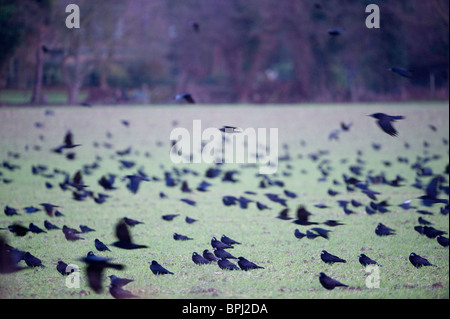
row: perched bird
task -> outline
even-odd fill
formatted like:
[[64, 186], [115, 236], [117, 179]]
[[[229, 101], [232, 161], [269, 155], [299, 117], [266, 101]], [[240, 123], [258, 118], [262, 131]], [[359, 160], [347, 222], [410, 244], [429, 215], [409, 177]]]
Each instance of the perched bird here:
[[229, 249], [233, 248], [233, 247], [220, 241], [215, 238], [217, 237], [213, 237], [211, 240], [211, 246], [214, 248], [227, 249]]
[[326, 221], [322, 223], [322, 224], [332, 227], [340, 226], [341, 225], [346, 225], [340, 222], [341, 221], [333, 220], [326, 220]]
[[426, 259], [418, 255], [413, 252], [409, 256], [409, 260], [414, 267], [419, 268], [423, 266], [432, 266], [437, 267], [437, 266], [432, 264]]
[[191, 224], [197, 221], [197, 219], [191, 218], [187, 216], [185, 218], [185, 222], [189, 224]]
[[78, 232], [73, 229], [68, 227], [65, 225], [63, 225], [62, 232], [64, 233], [66, 240], [70, 241], [83, 240], [84, 240], [84, 238], [76, 234], [80, 232]]
[[249, 261], [243, 257], [238, 257], [238, 265], [242, 270], [247, 271], [253, 269], [264, 269], [264, 267], [259, 266], [254, 263]]
[[179, 216], [179, 214], [169, 214], [161, 216], [162, 219], [168, 221], [172, 221], [175, 217]]
[[221, 242], [226, 244], [230, 246], [237, 244], [241, 244], [241, 243], [234, 240], [230, 238], [223, 234], [221, 238]]
[[48, 230], [60, 229], [59, 227], [53, 224], [46, 220], [44, 222], [44, 227]]
[[136, 225], [140, 224], [144, 224], [143, 222], [136, 220], [126, 217], [124, 217], [123, 220], [128, 226], [134, 227]]
[[23, 254], [23, 259], [28, 266], [31, 267], [45, 267], [40, 259], [34, 256], [30, 253], [29, 252], [25, 252], [24, 256]]
[[449, 239], [441, 235], [439, 235], [435, 238], [437, 238], [437, 242], [442, 246], [444, 247], [448, 247], [449, 245]]
[[[19, 266], [18, 263], [22, 258], [22, 252], [16, 250], [7, 244], [4, 238], [0, 236], [0, 274], [5, 274], [14, 273], [24, 269], [24, 267]], [[17, 251], [17, 257], [15, 255]]]
[[319, 235], [309, 230], [307, 230], [306, 233], [306, 237], [309, 239], [314, 239], [318, 237], [319, 237]]
[[81, 234], [82, 233], [92, 232], [96, 230], [94, 229], [93, 229], [85, 225], [80, 225]]
[[175, 274], [171, 272], [166, 269], [160, 265], [157, 261], [153, 260], [153, 261], [148, 263], [152, 264], [150, 266], [150, 270], [154, 273], [152, 274], [158, 275], [173, 274], [171, 275]]
[[388, 227], [381, 223], [379, 223], [376, 228], [375, 231], [376, 235], [380, 236], [384, 236], [395, 235], [396, 233], [397, 232], [393, 229]]
[[204, 264], [208, 264], [212, 262], [212, 261], [207, 259], [200, 255], [196, 252], [193, 252], [192, 256], [192, 260], [195, 264], [199, 265]]
[[217, 263], [220, 268], [224, 270], [240, 270], [240, 268], [231, 262], [227, 259], [222, 258], [220, 259], [219, 259]]
[[111, 275], [107, 277], [110, 278], [110, 284], [114, 286], [121, 287], [122, 287], [128, 284], [129, 283], [133, 282], [135, 280], [124, 278], [120, 278], [114, 275]]
[[13, 224], [11, 225], [10, 225], [6, 228], [0, 228], [1, 229], [6, 229], [10, 231], [12, 233], [19, 237], [24, 237], [30, 230], [30, 229], [18, 224]]
[[115, 242], [112, 245], [118, 248], [129, 250], [145, 248], [148, 248], [148, 246], [133, 243], [132, 240], [130, 232], [129, 232], [127, 224], [122, 220], [120, 220], [116, 225], [115, 232], [116, 236], [119, 240]]
[[187, 236], [176, 233], [173, 233], [173, 239], [176, 240], [186, 241], [187, 240], [192, 240], [194, 239]]
[[180, 101], [183, 100], [188, 103], [191, 104], [195, 104], [195, 100], [193, 98], [191, 94], [187, 93], [179, 93], [181, 94], [177, 94], [174, 98], [176, 101]]
[[37, 233], [35, 234], [42, 233], [48, 233], [42, 229], [34, 224], [35, 223], [30, 223], [29, 226], [29, 230], [33, 233]]
[[346, 263], [346, 260], [340, 258], [336, 256], [331, 254], [324, 250], [321, 251], [321, 256], [320, 256], [322, 261], [328, 264], [339, 263]]
[[97, 256], [91, 251], [89, 251], [86, 257], [78, 259], [82, 261], [87, 264], [86, 271], [87, 277], [89, 282], [89, 286], [97, 293], [101, 292], [103, 288], [102, 282], [103, 276], [103, 272], [105, 268], [109, 268], [113, 269], [120, 270], [124, 269], [124, 266], [120, 264], [114, 264], [109, 261], [113, 258], [108, 258]]
[[56, 265], [56, 269], [61, 275], [65, 276], [70, 274], [71, 273], [67, 271], [68, 267], [68, 264], [60, 260], [59, 260]]
[[319, 280], [321, 284], [324, 288], [328, 290], [332, 290], [336, 287], [348, 287], [348, 286], [326, 275], [325, 273], [321, 272], [319, 276]]
[[364, 254], [361, 254], [357, 257], [359, 257], [359, 261], [361, 265], [365, 266], [365, 267], [369, 265], [377, 265], [381, 267], [377, 262]]
[[406, 69], [398, 67], [392, 67], [388, 69], [388, 70], [399, 75], [407, 78], [411, 78], [412, 76], [412, 72]]
[[205, 249], [202, 254], [204, 258], [210, 261], [216, 261], [220, 259], [217, 257], [211, 252], [207, 249]]
[[98, 251], [111, 251], [105, 244], [98, 239], [95, 239], [94, 243], [95, 247]]
[[4, 211], [5, 215], [9, 216], [20, 215], [17, 210], [17, 209], [7, 206], [5, 206]]
[[55, 213], [55, 208], [59, 208], [60, 206], [55, 205], [48, 203], [40, 203], [40, 205], [44, 207], [44, 209], [49, 217], [52, 217], [56, 212]]
[[397, 136], [398, 134], [397, 130], [391, 124], [397, 120], [400, 120], [406, 118], [403, 116], [393, 116], [382, 113], [374, 113], [368, 116], [375, 118], [376, 119], [379, 126], [383, 131], [391, 136]]
[[231, 254], [225, 250], [221, 248], [214, 248], [214, 255], [219, 258], [226, 259], [238, 259], [235, 257]]
[[327, 31], [330, 36], [338, 36], [342, 34], [344, 30], [343, 28], [332, 28], [334, 29], [330, 29]]

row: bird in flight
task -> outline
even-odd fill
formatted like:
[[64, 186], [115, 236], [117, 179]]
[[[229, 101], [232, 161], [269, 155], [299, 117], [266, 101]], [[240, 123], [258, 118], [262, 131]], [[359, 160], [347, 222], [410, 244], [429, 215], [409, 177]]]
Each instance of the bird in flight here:
[[406, 69], [398, 67], [391, 67], [393, 68], [389, 68], [388, 70], [399, 75], [407, 78], [411, 78], [412, 76], [412, 72]]
[[376, 119], [379, 126], [383, 131], [391, 136], [397, 136], [398, 134], [397, 130], [393, 127], [392, 123], [398, 120], [404, 119], [406, 117], [399, 115], [401, 116], [393, 116], [382, 113], [376, 113], [369, 115], [369, 116]]
[[187, 93], [180, 93], [175, 96], [175, 100], [178, 101], [183, 100], [190, 104], [195, 104], [195, 100], [193, 98], [191, 94]]

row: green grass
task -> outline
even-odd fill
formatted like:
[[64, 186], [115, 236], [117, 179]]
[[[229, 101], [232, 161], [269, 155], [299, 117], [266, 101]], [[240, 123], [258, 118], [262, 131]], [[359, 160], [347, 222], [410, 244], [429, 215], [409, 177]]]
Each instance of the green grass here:
[[[0, 102], [7, 104], [29, 104], [32, 96], [32, 90], [19, 90], [7, 89], [5, 90], [0, 90]], [[55, 105], [65, 105], [67, 102], [67, 90], [63, 89], [58, 89], [44, 88], [42, 91], [42, 95], [45, 95], [47, 99], [47, 103]], [[79, 100], [83, 101], [87, 95], [87, 90], [81, 90], [79, 96]]]
[[[92, 249], [98, 255], [114, 257], [116, 262], [127, 265], [124, 271], [106, 271], [105, 276], [112, 274], [134, 279], [126, 288], [143, 298], [370, 298], [449, 298], [449, 250], [413, 230], [420, 215], [413, 210], [405, 211], [396, 205], [409, 198], [415, 206], [421, 204], [416, 198], [424, 192], [410, 186], [416, 177], [410, 166], [420, 156], [438, 154], [442, 157], [426, 164], [441, 174], [448, 162], [448, 146], [443, 145], [442, 138], [449, 138], [448, 104], [411, 103], [407, 104], [371, 104], [280, 106], [198, 106], [189, 108], [170, 106], [133, 107], [53, 108], [54, 116], [45, 116], [45, 108], [0, 108], [0, 161], [7, 160], [22, 167], [13, 172], [0, 167], [1, 177], [14, 180], [11, 184], [0, 183], [0, 207], [9, 206], [18, 208], [48, 202], [60, 205], [65, 217], [48, 217], [42, 212], [11, 217], [0, 214], [0, 228], [17, 221], [27, 225], [32, 222], [43, 228], [43, 221], [47, 219], [56, 225], [76, 227], [83, 223], [97, 230], [85, 235], [86, 241], [67, 242], [61, 231], [50, 231], [46, 234], [32, 234], [20, 239], [5, 231], [1, 231], [11, 245], [39, 257], [47, 267], [27, 270], [13, 275], [0, 275], [0, 298], [112, 298], [106, 290], [101, 294], [96, 294], [87, 286], [83, 264], [77, 260]], [[169, 136], [174, 120], [191, 131], [193, 119], [202, 119], [202, 128], [235, 125], [242, 127], [275, 127], [279, 129], [280, 155], [284, 155], [283, 143], [288, 145], [292, 161], [280, 162], [277, 174], [270, 177], [285, 181], [285, 187], [258, 188], [261, 178], [256, 176], [258, 168], [242, 168], [236, 164], [225, 164], [224, 169], [240, 169], [239, 184], [223, 183], [218, 179], [209, 180], [213, 185], [208, 193], [183, 194], [179, 187], [166, 188], [163, 181], [144, 183], [136, 195], [130, 193], [119, 178], [136, 170], [119, 170], [117, 151], [132, 145], [133, 153], [123, 159], [133, 160], [151, 176], [163, 178], [163, 170], [187, 168], [199, 173], [180, 176], [194, 189], [204, 179], [206, 164], [172, 164], [169, 157]], [[394, 179], [398, 173], [406, 178], [405, 186], [396, 188], [376, 184], [372, 188], [382, 193], [378, 198], [392, 204], [390, 213], [368, 216], [360, 208], [355, 215], [345, 216], [335, 200], [353, 198], [369, 204], [368, 198], [359, 192], [347, 193], [344, 187], [332, 185], [333, 178], [342, 181], [342, 173], [349, 173], [348, 167], [356, 163], [358, 150], [363, 152], [362, 158], [375, 174], [385, 170], [387, 179]], [[103, 191], [96, 181], [109, 172], [118, 174], [118, 190], [111, 192], [112, 198], [103, 205], [97, 205], [91, 200], [79, 202], [73, 200], [70, 192], [62, 192], [57, 184], [63, 180], [61, 176], [51, 179], [31, 174], [31, 165], [43, 164], [67, 171], [72, 175], [85, 164], [92, 164], [97, 156], [101, 156], [100, 167], [84, 177], [84, 182], [95, 192]], [[282, 194], [283, 189], [294, 191], [299, 197], [287, 201], [293, 215], [298, 204], [303, 204], [313, 213], [312, 220], [320, 222], [330, 219], [339, 219], [347, 225], [333, 228], [328, 241], [322, 238], [297, 240], [292, 233], [297, 227], [303, 232], [310, 228], [274, 218], [283, 207], [263, 196], [267, 192]], [[196, 266], [191, 259], [192, 252], [209, 249], [212, 236], [219, 237], [223, 234], [242, 242], [230, 252], [236, 256], [243, 256], [266, 268], [253, 271], [223, 271], [216, 265]], [[149, 249], [130, 251], [111, 248], [111, 253], [98, 253], [94, 247], [94, 239], [98, 238], [107, 244], [114, 242], [114, 226], [118, 219], [126, 216], [146, 222], [131, 229], [134, 241], [148, 245]], [[393, 138], [383, 133], [367, 115], [377, 111], [405, 115], [406, 119], [395, 124], [400, 136]], [[362, 251], [382, 264], [380, 289], [368, 289], [365, 284], [367, 274], [357, 260]], [[222, 195], [240, 195], [249, 190], [256, 191], [258, 195], [248, 197], [269, 205], [273, 210], [258, 211], [253, 202], [247, 210], [222, 205]], [[69, 289], [53, 264], [59, 259], [79, 265], [82, 271], [81, 289]], [[72, 130], [75, 142], [83, 145], [76, 150], [77, 157], [73, 162], [49, 151], [60, 144], [67, 129]], [[318, 162], [313, 162], [307, 154], [327, 149], [330, 153], [324, 156], [332, 170], [327, 181], [319, 184]], [[349, 285], [352, 289], [324, 290], [316, 275], [322, 271]], [[437, 205], [430, 208], [434, 216], [425, 216], [437, 229], [449, 230], [449, 217], [441, 215]], [[416, 269], [407, 260], [413, 250], [439, 266]], [[328, 141], [328, 133], [339, 126], [340, 121], [354, 122], [350, 132], [342, 133], [339, 141]], [[320, 259], [320, 251], [324, 249], [347, 260], [347, 264], [326, 265]], [[173, 272], [175, 276], [153, 276], [147, 263], [154, 259]], [[374, 230], [379, 221], [397, 230], [397, 235], [385, 238], [376, 236]], [[174, 231], [192, 237], [193, 241], [179, 242], [171, 239]], [[160, 215], [177, 212], [180, 216], [171, 222], [162, 221]], [[94, 148], [93, 141], [113, 143], [114, 149]], [[198, 202], [196, 208], [181, 202], [179, 198], [191, 198]], [[329, 187], [342, 193], [332, 198], [325, 193]], [[312, 206], [320, 201], [332, 207], [320, 210]], [[190, 225], [184, 222], [185, 216], [196, 218], [198, 222]], [[410, 164], [396, 162], [399, 155], [408, 157]], [[381, 143], [381, 151], [373, 151], [372, 142]], [[9, 157], [8, 152], [20, 152], [20, 159]], [[128, 128], [119, 123], [121, 119], [128, 119], [131, 124]], [[45, 180], [56, 186], [50, 190], [44, 187]], [[167, 199], [159, 199], [160, 190], [169, 195]], [[34, 122], [43, 122], [44, 128], [34, 128]], [[381, 160], [390, 160], [393, 166], [385, 167]], [[436, 133], [427, 127], [432, 123], [438, 128]], [[406, 141], [412, 146], [408, 151], [403, 147]], [[422, 146], [425, 140], [430, 143], [429, 149]], [[292, 172], [290, 177], [283, 176], [282, 172]], [[111, 139], [106, 137], [107, 131], [113, 135]], [[40, 152], [34, 149], [35, 145], [41, 146]], [[145, 152], [151, 153], [150, 159], [144, 156]]]

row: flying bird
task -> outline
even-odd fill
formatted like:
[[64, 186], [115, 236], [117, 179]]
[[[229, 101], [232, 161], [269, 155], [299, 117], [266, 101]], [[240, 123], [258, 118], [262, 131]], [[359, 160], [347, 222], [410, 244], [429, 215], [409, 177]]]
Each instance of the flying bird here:
[[374, 113], [370, 115], [369, 116], [376, 119], [379, 126], [383, 131], [389, 135], [394, 137], [398, 135], [398, 133], [394, 127], [393, 127], [392, 123], [398, 120], [401, 120], [405, 118], [404, 116], [393, 116], [382, 113]]
[[128, 226], [122, 219], [116, 225], [115, 233], [117, 238], [118, 238], [118, 241], [114, 242], [112, 245], [118, 248], [129, 250], [145, 248], [149, 248], [147, 247], [149, 246], [136, 244], [132, 242], [132, 239], [129, 231]]
[[191, 94], [187, 93], [179, 93], [181, 94], [177, 94], [174, 99], [177, 101], [183, 100], [190, 104], [195, 104], [195, 100], [193, 98]]

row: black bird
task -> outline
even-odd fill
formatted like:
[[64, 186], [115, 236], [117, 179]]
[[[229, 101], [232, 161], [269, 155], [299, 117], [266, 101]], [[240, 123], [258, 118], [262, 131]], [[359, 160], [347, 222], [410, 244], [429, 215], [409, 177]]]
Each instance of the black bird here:
[[200, 26], [198, 22], [193, 21], [189, 21], [190, 26], [191, 26], [196, 33], [198, 33], [200, 30]]
[[95, 239], [94, 243], [95, 247], [98, 251], [111, 251], [105, 244], [98, 239]]
[[332, 290], [336, 287], [348, 287], [348, 286], [326, 275], [325, 273], [321, 272], [319, 278], [319, 280], [321, 284], [324, 288], [328, 290]]
[[177, 94], [174, 99], [177, 101], [183, 100], [190, 104], [195, 104], [195, 100], [193, 98], [191, 94], [187, 93], [179, 93], [181, 94]]
[[213, 237], [211, 240], [211, 246], [214, 248], [226, 249], [230, 249], [233, 248], [233, 247], [216, 239], [216, 237]]
[[211, 252], [207, 249], [205, 249], [202, 254], [204, 258], [210, 261], [216, 261], [220, 259], [217, 257]]
[[114, 242], [112, 245], [118, 248], [129, 250], [145, 248], [149, 247], [147, 246], [133, 243], [132, 240], [130, 232], [129, 232], [127, 224], [122, 220], [121, 220], [116, 224], [115, 233], [115, 234], [118, 239], [118, 241]]
[[376, 265], [381, 266], [374, 260], [364, 254], [361, 254], [357, 257], [359, 257], [359, 261], [361, 265], [365, 266], [365, 267], [369, 265]]
[[31, 267], [45, 267], [40, 259], [34, 256], [30, 253], [29, 252], [25, 252], [24, 256], [23, 254], [23, 259], [28, 266]]
[[60, 229], [59, 227], [53, 224], [46, 220], [44, 222], [44, 227], [48, 230]]
[[189, 224], [191, 224], [197, 221], [197, 219], [191, 218], [187, 216], [185, 218], [185, 222]]
[[311, 229], [311, 230], [315, 231], [318, 235], [326, 239], [329, 239], [328, 234], [328, 233], [332, 231], [318, 227], [315, 227]]
[[90, 287], [97, 293], [101, 292], [103, 288], [102, 283], [103, 276], [103, 272], [105, 268], [110, 268], [120, 270], [124, 269], [124, 266], [120, 264], [114, 264], [109, 262], [113, 258], [108, 258], [97, 256], [91, 251], [89, 251], [86, 257], [78, 259], [87, 264], [86, 271]]
[[437, 266], [432, 264], [426, 259], [418, 255], [413, 252], [413, 253], [410, 254], [409, 259], [409, 260], [414, 267], [419, 268], [423, 266], [432, 266], [437, 267]]
[[65, 149], [71, 149], [82, 145], [80, 144], [74, 144], [73, 141], [73, 135], [71, 131], [69, 129], [64, 136], [63, 144], [52, 150], [56, 153], [62, 153], [62, 150]]
[[55, 208], [59, 208], [60, 206], [55, 205], [48, 203], [40, 203], [40, 205], [44, 207], [44, 209], [49, 217], [52, 217], [56, 212], [55, 213]]
[[446, 231], [443, 231], [435, 228], [431, 226], [424, 226], [423, 229], [423, 234], [425, 234], [428, 238], [433, 239], [437, 237], [439, 235], [443, 235], [447, 233]]
[[65, 225], [63, 225], [62, 232], [64, 233], [66, 240], [70, 241], [83, 240], [84, 240], [84, 238], [76, 234], [79, 233], [79, 232], [74, 229], [70, 228]]
[[237, 244], [241, 244], [241, 243], [234, 240], [230, 238], [223, 234], [221, 238], [221, 242], [225, 243], [227, 245], [231, 246]]
[[322, 224], [332, 227], [340, 226], [341, 225], [346, 225], [340, 222], [341, 221], [333, 220], [326, 220], [326, 221], [322, 223]]
[[153, 260], [153, 261], [148, 263], [152, 264], [150, 266], [150, 270], [154, 273], [152, 274], [158, 275], [173, 274], [171, 275], [175, 274], [171, 272], [166, 269], [160, 265], [157, 261]]
[[240, 268], [231, 262], [227, 259], [223, 259], [221, 258], [217, 263], [220, 268], [224, 270], [240, 270]]
[[331, 254], [324, 250], [323, 251], [322, 249], [320, 258], [321, 256], [322, 261], [328, 264], [338, 263], [338, 262], [342, 263], [346, 263], [346, 260], [340, 258], [336, 256]]
[[392, 67], [388, 69], [388, 70], [399, 75], [407, 78], [411, 78], [412, 76], [412, 72], [406, 69], [398, 67]]
[[178, 214], [169, 214], [161, 216], [163, 220], [170, 221], [171, 221], [176, 217], [180, 215]]
[[193, 252], [192, 256], [192, 260], [195, 264], [199, 265], [204, 264], [208, 264], [212, 262], [212, 261], [207, 259], [200, 255], [196, 252]]
[[299, 229], [295, 229], [294, 234], [295, 237], [299, 239], [301, 239], [307, 235], [305, 234], [300, 232]]
[[333, 28], [335, 29], [330, 29], [327, 31], [330, 36], [337, 36], [341, 35], [344, 30], [343, 28]]
[[420, 216], [419, 216], [418, 220], [419, 224], [426, 225], [432, 225], [432, 223], [428, 221]]
[[397, 136], [398, 134], [397, 130], [391, 124], [397, 120], [401, 120], [405, 118], [404, 116], [393, 116], [382, 113], [375, 113], [368, 116], [375, 118], [376, 120], [377, 118], [377, 123], [379, 126], [383, 131], [391, 136]]
[[301, 206], [299, 206], [296, 213], [297, 213], [297, 219], [292, 222], [299, 225], [305, 225], [303, 226], [312, 225], [318, 224], [315, 222], [310, 222], [309, 220], [309, 216], [312, 215], [302, 204]]
[[376, 228], [375, 231], [375, 233], [379, 236], [385, 236], [394, 235], [396, 234], [394, 229], [388, 227], [381, 223], [379, 223]]
[[249, 261], [243, 257], [238, 257], [238, 265], [242, 270], [247, 271], [253, 269], [264, 269], [264, 267], [259, 266], [254, 263]]
[[118, 287], [122, 287], [134, 281], [134, 280], [126, 278], [120, 278], [114, 275], [111, 275], [107, 277], [110, 278], [111, 285]]
[[115, 176], [113, 175], [109, 175], [108, 179], [106, 176], [102, 176], [98, 182], [98, 184], [104, 188], [104, 190], [113, 190], [117, 188], [113, 186], [115, 180]]
[[130, 191], [131, 193], [136, 194], [139, 188], [140, 183], [143, 181], [151, 181], [147, 178], [143, 177], [139, 175], [129, 175], [125, 176], [129, 181], [126, 186]]
[[444, 247], [448, 247], [449, 245], [449, 239], [441, 235], [439, 235], [435, 238], [437, 238], [437, 242], [442, 246]]
[[116, 299], [122, 299], [139, 298], [139, 296], [135, 295], [129, 291], [124, 289], [119, 286], [111, 284], [110, 286], [109, 284], [109, 292], [113, 298], [114, 297]]
[[289, 208], [284, 208], [279, 214], [279, 215], [275, 217], [278, 218], [282, 220], [291, 220], [292, 218], [293, 217], [289, 217]]
[[14, 224], [10, 225], [6, 228], [0, 228], [1, 229], [7, 229], [12, 233], [19, 237], [23, 237], [24, 236], [30, 231], [29, 229], [21, 225], [17, 224]]
[[219, 258], [226, 259], [238, 259], [235, 257], [231, 254], [223, 249], [219, 248], [214, 248], [214, 255]]
[[32, 223], [29, 224], [29, 230], [33, 233], [37, 233], [35, 234], [42, 233], [48, 233], [42, 229], [34, 224]]
[[129, 226], [134, 227], [136, 225], [140, 224], [144, 224], [143, 222], [129, 218], [125, 217], [124, 216], [123, 221]]
[[93, 229], [85, 225], [80, 225], [80, 229], [82, 233], [92, 232], [96, 230], [94, 229]]
[[[25, 269], [22, 267], [16, 264], [21, 260], [22, 252], [16, 250], [7, 244], [3, 237], [0, 237], [0, 274], [7, 274], [16, 272]], [[18, 255], [16, 257], [15, 255], [17, 251]]]
[[224, 133], [240, 133], [242, 132], [242, 128], [233, 126], [228, 126], [226, 125], [221, 128], [218, 130]]
[[7, 206], [5, 206], [4, 211], [5, 215], [9, 216], [20, 215], [17, 210], [17, 209]]
[[68, 267], [68, 264], [60, 260], [57, 264], [56, 269], [61, 275], [66, 276], [64, 275], [69, 275], [70, 273], [71, 272], [67, 271]]
[[447, 199], [441, 199], [436, 197], [439, 195], [439, 191], [441, 183], [445, 180], [443, 176], [439, 175], [435, 177], [434, 177], [428, 184], [425, 190], [425, 195], [418, 197], [418, 199], [422, 199], [422, 204], [425, 206], [429, 207], [437, 203], [449, 204]]
[[318, 237], [319, 237], [319, 235], [309, 230], [307, 230], [306, 233], [306, 237], [309, 239], [314, 239]]
[[173, 233], [173, 239], [176, 240], [186, 241], [187, 240], [192, 240], [194, 239], [187, 236], [176, 233]]

